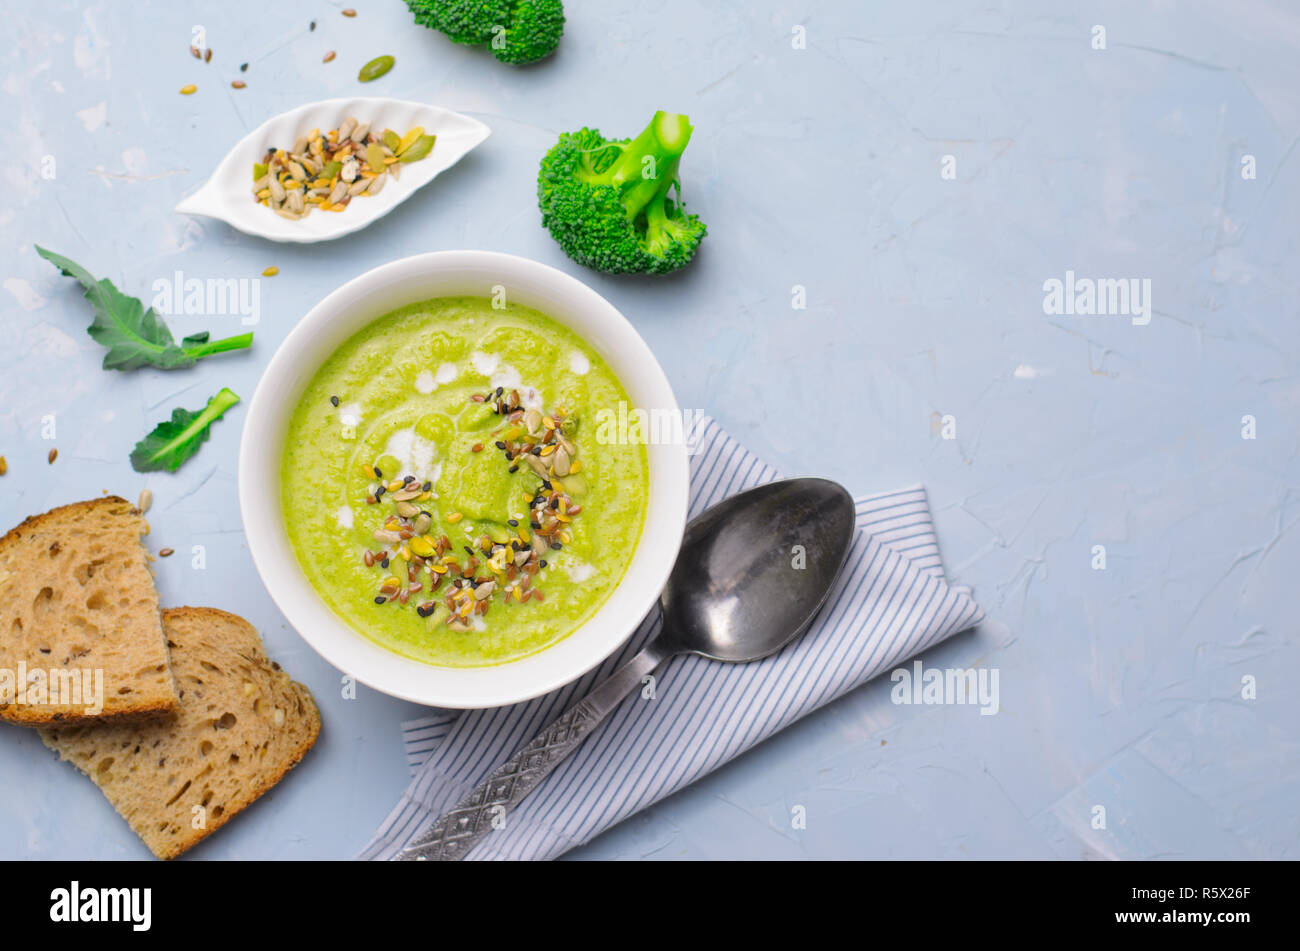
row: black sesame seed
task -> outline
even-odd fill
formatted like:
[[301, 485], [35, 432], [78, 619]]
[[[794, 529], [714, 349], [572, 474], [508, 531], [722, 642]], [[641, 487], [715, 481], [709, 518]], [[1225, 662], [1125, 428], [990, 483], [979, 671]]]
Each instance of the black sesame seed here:
[[512, 519], [508, 519], [508, 524], [512, 527], [518, 527], [519, 522], [515, 519], [511, 518]]
[[542, 484], [544, 488], [548, 491], [552, 491], [553, 487], [551, 483], [547, 480], [543, 479]]
[[409, 485], [416, 481], [415, 477], [411, 475], [404, 476], [403, 483], [405, 485]]
[[557, 551], [562, 549], [562, 544], [558, 542], [553, 542], [550, 544], [550, 548]]
[[519, 469], [519, 465], [511, 465], [508, 470], [509, 473], [516, 473]]
[[546, 568], [548, 563], [545, 559], [539, 560], [539, 568]]
[[474, 550], [470, 546], [466, 545], [462, 547], [466, 553], [472, 557], [474, 554]]
[[387, 556], [381, 560], [380, 564], [382, 568], [387, 569], [390, 564], [390, 560]]
[[422, 490], [428, 492], [426, 491], [431, 491], [432, 487], [432, 481], [426, 481], [422, 486]]
[[559, 505], [559, 501], [558, 497], [552, 499], [549, 507], [553, 510], [557, 510]]
[[540, 522], [536, 521], [537, 520], [533, 520], [529, 522], [532, 529], [536, 530], [541, 528]]
[[383, 596], [376, 596], [373, 601], [377, 604], [384, 604], [387, 599]]
[[503, 388], [499, 386], [495, 391], [494, 395], [498, 398], [502, 396], [504, 391]]
[[386, 490], [386, 486], [381, 485], [376, 488], [375, 495], [377, 499], [383, 496]]
[[383, 478], [383, 474], [381, 470], [376, 466], [372, 466], [372, 470], [377, 478]]
[[496, 441], [494, 445], [499, 449], [504, 450], [506, 449], [506, 445], [504, 441]]
[[331, 403], [334, 407], [338, 407], [340, 404], [340, 398], [336, 395], [329, 398]]

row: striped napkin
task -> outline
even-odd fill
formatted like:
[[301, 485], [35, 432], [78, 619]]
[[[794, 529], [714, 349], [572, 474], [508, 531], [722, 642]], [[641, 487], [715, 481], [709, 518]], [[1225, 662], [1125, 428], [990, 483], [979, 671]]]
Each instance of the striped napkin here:
[[[805, 635], [771, 658], [748, 664], [726, 664], [691, 656], [675, 657], [658, 670], [653, 700], [634, 692], [493, 832], [468, 853], [471, 859], [552, 859], [696, 780], [810, 712], [943, 639], [978, 623], [984, 615], [967, 590], [945, 581], [924, 487], [857, 498], [857, 532], [845, 568], [827, 605]], [[414, 779], [359, 857], [388, 860], [495, 768], [654, 637], [662, 624], [656, 607], [623, 648], [579, 680], [548, 695], [510, 707], [465, 711], [440, 711], [403, 725], [403, 738]], [[713, 420], [702, 416], [692, 428], [691, 518], [733, 493], [779, 478], [778, 473], [732, 440]]]

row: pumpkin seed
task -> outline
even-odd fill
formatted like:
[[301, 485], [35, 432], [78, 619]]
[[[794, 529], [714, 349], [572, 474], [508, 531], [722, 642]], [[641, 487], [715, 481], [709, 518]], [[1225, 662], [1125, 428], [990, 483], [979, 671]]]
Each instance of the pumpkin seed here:
[[423, 127], [417, 126], [409, 131], [401, 139], [397, 146], [390, 145], [385, 139], [385, 144], [395, 153], [400, 156], [404, 151], [414, 145], [417, 140], [423, 136], [424, 132]]
[[399, 155], [399, 161], [405, 163], [413, 162], [423, 159], [431, 152], [436, 139], [436, 135], [423, 135]]
[[370, 82], [386, 74], [395, 65], [395, 59], [390, 54], [374, 58], [362, 67], [358, 75], [359, 82]]
[[390, 150], [397, 151], [402, 139], [392, 129], [385, 129], [381, 137], [383, 142]]
[[384, 162], [384, 154], [382, 149], [377, 143], [370, 143], [365, 150], [365, 159], [372, 171], [379, 173], [383, 172], [385, 167]]

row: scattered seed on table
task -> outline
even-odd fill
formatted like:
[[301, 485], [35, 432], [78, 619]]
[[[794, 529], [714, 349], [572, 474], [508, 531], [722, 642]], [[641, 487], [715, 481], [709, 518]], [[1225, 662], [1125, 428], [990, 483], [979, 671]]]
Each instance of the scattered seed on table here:
[[357, 15], [355, 9], [350, 8], [346, 8], [341, 11], [342, 15], [346, 17], [354, 17]]
[[151, 491], [146, 488], [141, 492], [137, 506], [141, 514], [146, 513], [151, 506], [153, 496]]
[[213, 54], [212, 48], [207, 48], [204, 53], [204, 62], [207, 63], [211, 61]]
[[262, 276], [267, 277], [272, 277], [278, 274], [279, 270], [277, 266], [269, 266], [262, 271]]
[[164, 548], [159, 551], [159, 557], [169, 557], [174, 553], [174, 549], [170, 548]]
[[240, 72], [246, 72], [249, 64], [246, 62], [240, 65]]
[[331, 50], [326, 53], [323, 58], [322, 63], [328, 63], [335, 59], [336, 55], [335, 51]]
[[391, 70], [396, 61], [392, 55], [382, 55], [371, 60], [362, 67], [358, 75], [358, 80], [362, 82], [369, 82], [381, 77]]
[[309, 31], [314, 31], [317, 25], [315, 20], [311, 20], [309, 26]]
[[6, 475], [7, 471], [7, 462], [4, 456], [0, 456], [0, 476]]
[[52, 448], [49, 452], [47, 458], [48, 464], [53, 464], [57, 458], [58, 454], [58, 448]]
[[194, 58], [198, 59], [202, 58], [202, 51], [197, 47], [192, 44], [189, 48], [190, 53]]
[[193, 84], [188, 84], [180, 88], [180, 94], [185, 95], [193, 94], [197, 90], [197, 86]]
[[231, 84], [232, 88], [237, 89], [241, 89], [246, 88], [246, 83], [241, 80], [234, 80]]

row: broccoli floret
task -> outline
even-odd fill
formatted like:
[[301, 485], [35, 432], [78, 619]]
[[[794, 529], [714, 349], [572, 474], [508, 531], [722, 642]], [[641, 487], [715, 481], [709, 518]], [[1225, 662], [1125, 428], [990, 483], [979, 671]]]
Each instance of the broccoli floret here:
[[516, 65], [534, 62], [552, 54], [558, 45], [564, 26], [562, 0], [405, 0], [417, 23], [441, 31], [455, 42], [468, 45], [487, 45], [498, 60]]
[[687, 116], [657, 112], [645, 130], [633, 140], [608, 140], [597, 130], [587, 128], [563, 135], [540, 162], [538, 191], [543, 223], [565, 252], [576, 262], [604, 272], [664, 274], [689, 264], [707, 231], [696, 215], [686, 213], [680, 200], [679, 161], [693, 131]]
[[503, 30], [495, 34], [489, 44], [494, 56], [503, 63], [522, 65], [538, 61], [551, 54], [557, 47], [562, 34], [565, 21], [561, 0], [518, 0], [512, 7], [508, 23]]

